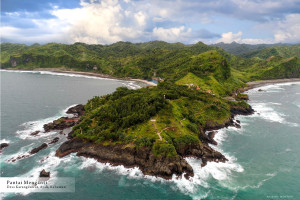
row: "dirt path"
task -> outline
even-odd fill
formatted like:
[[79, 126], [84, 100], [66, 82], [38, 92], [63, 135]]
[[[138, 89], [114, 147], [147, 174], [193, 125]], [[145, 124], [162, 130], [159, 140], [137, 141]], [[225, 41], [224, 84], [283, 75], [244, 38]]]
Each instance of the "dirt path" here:
[[162, 131], [160, 132], [159, 133], [157, 127], [156, 123], [156, 119], [152, 119], [149, 121], [153, 122], [154, 126], [158, 136], [159, 136], [159, 138], [162, 142], [162, 138], [160, 134]]

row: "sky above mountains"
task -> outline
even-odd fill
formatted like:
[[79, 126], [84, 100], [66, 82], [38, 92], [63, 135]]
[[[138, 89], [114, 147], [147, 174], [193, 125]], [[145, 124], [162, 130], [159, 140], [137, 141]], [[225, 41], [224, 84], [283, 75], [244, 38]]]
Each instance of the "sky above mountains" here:
[[145, 42], [155, 40], [162, 40], [168, 42], [181, 42], [187, 44], [194, 43], [201, 41], [207, 44], [221, 42], [229, 43], [233, 42], [253, 44], [264, 43], [300, 43], [300, 0], [188, 0], [89, 0], [1, 0], [1, 42], [14, 42], [30, 44], [54, 42], [67, 43], [82, 42], [92, 44], [110, 44], [118, 41]]

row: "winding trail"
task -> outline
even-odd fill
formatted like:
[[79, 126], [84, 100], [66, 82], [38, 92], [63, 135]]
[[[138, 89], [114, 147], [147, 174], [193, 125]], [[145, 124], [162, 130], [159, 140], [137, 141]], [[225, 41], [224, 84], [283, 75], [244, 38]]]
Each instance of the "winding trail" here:
[[154, 126], [158, 136], [159, 136], [159, 138], [162, 142], [162, 138], [160, 134], [162, 131], [160, 132], [159, 133], [157, 127], [156, 123], [156, 119], [152, 119], [149, 121], [153, 122]]

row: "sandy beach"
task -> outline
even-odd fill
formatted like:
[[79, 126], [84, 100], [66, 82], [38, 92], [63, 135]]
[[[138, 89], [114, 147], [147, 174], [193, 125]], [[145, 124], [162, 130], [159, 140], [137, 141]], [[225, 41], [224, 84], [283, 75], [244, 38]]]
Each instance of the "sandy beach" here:
[[104, 74], [92, 72], [83, 72], [71, 70], [69, 70], [58, 68], [37, 68], [32, 70], [24, 69], [4, 69], [7, 70], [14, 70], [31, 71], [43, 71], [59, 73], [72, 74], [90, 76], [104, 78], [111, 79], [129, 81], [134, 81], [144, 83], [148, 85], [149, 86], [156, 86], [157, 84], [153, 82], [141, 79], [134, 79], [127, 77], [129, 78], [119, 78]]
[[282, 79], [266, 80], [258, 81], [248, 82], [246, 87], [242, 88], [241, 91], [242, 92], [255, 88], [266, 85], [270, 85], [274, 84], [290, 82], [300, 82], [300, 78], [293, 78], [289, 79]]

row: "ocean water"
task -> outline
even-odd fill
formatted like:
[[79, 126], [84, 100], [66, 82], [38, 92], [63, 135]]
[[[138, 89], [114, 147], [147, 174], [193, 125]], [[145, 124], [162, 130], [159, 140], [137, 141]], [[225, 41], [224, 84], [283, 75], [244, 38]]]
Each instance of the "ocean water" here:
[[[219, 130], [215, 137], [219, 144], [212, 147], [223, 153], [230, 160], [225, 163], [219, 163], [209, 162], [206, 167], [201, 168], [199, 160], [192, 158], [186, 158], [195, 171], [195, 176], [188, 180], [182, 177], [174, 177], [168, 181], [150, 176], [144, 176], [138, 168], [127, 169], [122, 166], [112, 166], [107, 163], [100, 163], [92, 159], [80, 157], [71, 154], [61, 159], [54, 156], [56, 150], [66, 137], [55, 132], [45, 133], [37, 137], [30, 136], [31, 132], [42, 129], [43, 124], [64, 115], [67, 108], [75, 104], [84, 103], [93, 96], [111, 93], [119, 86], [138, 87], [135, 83], [112, 80], [100, 79], [43, 72], [13, 72], [1, 71], [1, 142], [9, 142], [10, 146], [2, 151], [0, 160], [1, 164], [1, 177], [37, 177], [42, 169], [51, 170], [51, 178], [62, 177], [74, 177], [76, 184], [74, 193], [1, 193], [3, 199], [101, 199], [300, 199], [300, 130], [300, 83], [291, 83], [271, 85], [262, 87], [263, 92], [258, 92], [258, 88], [248, 91], [250, 98], [249, 102], [257, 112], [250, 116], [237, 116], [242, 125], [241, 129], [231, 128]], [[56, 136], [60, 137], [59, 142], [32, 156], [16, 162], [9, 162], [10, 158], [25, 154], [34, 147], [38, 146], [44, 142], [49, 142]]]

